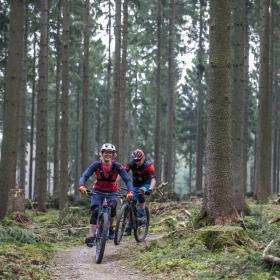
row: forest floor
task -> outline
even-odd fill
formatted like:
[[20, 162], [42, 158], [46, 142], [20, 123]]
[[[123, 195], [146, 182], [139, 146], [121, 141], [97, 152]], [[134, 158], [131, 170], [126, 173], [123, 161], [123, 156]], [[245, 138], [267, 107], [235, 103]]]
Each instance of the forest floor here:
[[95, 248], [87, 248], [83, 242], [88, 230], [88, 213], [82, 205], [71, 206], [63, 219], [59, 221], [59, 212], [50, 208], [46, 214], [28, 210], [25, 214], [29, 221], [23, 221], [21, 215], [16, 214], [9, 216], [0, 223], [0, 279], [11, 280], [19, 279], [24, 280], [92, 279], [105, 280], [113, 279], [132, 280], [157, 280], [162, 279], [175, 280], [246, 279], [263, 280], [280, 279], [280, 263], [267, 263], [263, 258], [264, 248], [274, 240], [274, 244], [268, 252], [274, 256], [280, 258], [280, 222], [270, 223], [272, 219], [279, 217], [280, 205], [273, 200], [267, 204], [257, 204], [251, 200], [247, 200], [251, 212], [244, 217], [245, 229], [238, 223], [227, 226], [210, 226], [206, 222], [198, 224], [196, 220], [200, 212], [201, 206], [201, 200], [171, 201], [162, 203], [150, 202], [149, 206], [152, 218], [150, 232], [146, 241], [142, 243], [137, 243], [133, 236], [124, 238], [120, 246], [115, 246], [111, 240], [107, 242], [102, 264], [95, 264]]

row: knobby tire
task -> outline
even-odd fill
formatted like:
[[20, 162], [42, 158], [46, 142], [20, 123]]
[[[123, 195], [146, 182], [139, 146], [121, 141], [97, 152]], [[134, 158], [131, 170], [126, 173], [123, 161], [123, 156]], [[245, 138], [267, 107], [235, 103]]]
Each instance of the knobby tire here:
[[136, 241], [139, 242], [143, 242], [145, 239], [148, 233], [150, 220], [150, 216], [148, 207], [146, 205], [145, 210], [145, 216], [146, 220], [145, 224], [139, 224], [137, 217], [133, 217], [135, 218], [134, 229], [134, 236]]
[[102, 261], [105, 249], [105, 247], [107, 239], [109, 223], [109, 217], [108, 213], [102, 213], [99, 219], [98, 228], [98, 232], [96, 240], [96, 256], [95, 260], [97, 264], [100, 264]]
[[129, 213], [129, 205], [125, 204], [120, 208], [119, 215], [118, 214], [115, 230], [114, 244], [117, 245], [119, 245], [122, 239], [124, 231], [126, 226], [129, 221], [128, 215]]

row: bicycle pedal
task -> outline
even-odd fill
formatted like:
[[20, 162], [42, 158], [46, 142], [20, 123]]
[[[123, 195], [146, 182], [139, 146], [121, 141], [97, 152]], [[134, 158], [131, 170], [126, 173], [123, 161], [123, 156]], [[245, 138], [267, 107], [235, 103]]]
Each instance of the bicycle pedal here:
[[85, 242], [87, 246], [87, 247], [91, 248], [95, 246], [96, 244], [96, 238], [94, 237], [90, 237], [86, 238]]
[[140, 225], [146, 224], [146, 218], [142, 217], [144, 218], [138, 218], [137, 221]]

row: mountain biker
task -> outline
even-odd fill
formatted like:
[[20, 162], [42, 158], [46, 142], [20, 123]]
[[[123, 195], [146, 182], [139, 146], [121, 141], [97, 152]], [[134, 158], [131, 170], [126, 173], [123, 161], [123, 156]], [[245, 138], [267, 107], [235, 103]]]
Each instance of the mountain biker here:
[[[145, 194], [148, 195], [154, 190], [156, 182], [156, 177], [154, 165], [150, 161], [146, 160], [144, 152], [140, 149], [136, 149], [136, 150], [132, 152], [131, 157], [132, 155], [132, 161], [127, 164], [125, 168], [127, 172], [132, 171], [133, 183], [133, 197], [136, 204], [138, 200], [138, 216], [140, 219], [144, 217], [145, 210]], [[131, 234], [131, 224], [125, 229], [125, 235]]]
[[108, 203], [111, 207], [111, 216], [109, 228], [109, 239], [114, 239], [114, 230], [112, 226], [114, 217], [116, 216], [116, 211], [118, 200], [118, 184], [117, 179], [119, 174], [128, 188], [128, 198], [132, 199], [133, 195], [133, 186], [130, 178], [124, 167], [121, 164], [114, 160], [117, 156], [117, 152], [115, 147], [112, 143], [107, 143], [102, 145], [100, 152], [101, 160], [92, 162], [86, 170], [82, 174], [79, 181], [79, 191], [82, 193], [86, 193], [87, 189], [85, 185], [88, 179], [95, 173], [96, 177], [96, 180], [93, 185], [93, 190], [99, 191], [91, 197], [91, 216], [90, 220], [89, 233], [85, 241], [88, 247], [92, 247], [94, 245], [95, 241], [96, 224], [98, 215], [98, 211], [99, 207], [102, 203], [105, 197], [102, 193], [111, 193], [112, 195], [107, 199]]

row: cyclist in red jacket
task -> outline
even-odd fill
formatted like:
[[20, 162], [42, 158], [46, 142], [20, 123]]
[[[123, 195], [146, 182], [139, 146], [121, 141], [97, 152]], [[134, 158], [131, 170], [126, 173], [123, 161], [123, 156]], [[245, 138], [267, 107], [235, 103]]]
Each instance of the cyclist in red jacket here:
[[102, 203], [105, 197], [102, 193], [109, 193], [113, 194], [107, 199], [108, 203], [111, 207], [111, 223], [109, 229], [109, 238], [112, 239], [114, 238], [114, 231], [112, 226], [114, 217], [116, 216], [116, 211], [118, 200], [118, 184], [117, 179], [119, 174], [128, 188], [128, 197], [133, 198], [133, 188], [131, 180], [128, 174], [125, 169], [121, 164], [114, 160], [117, 155], [115, 145], [108, 143], [102, 145], [100, 152], [101, 160], [93, 162], [83, 173], [80, 178], [79, 183], [79, 191], [84, 193], [88, 190], [85, 186], [87, 180], [94, 174], [96, 175], [96, 180], [93, 185], [93, 190], [97, 190], [99, 194], [94, 194], [91, 199], [91, 213], [89, 232], [88, 236], [85, 241], [86, 245], [90, 247], [94, 246], [95, 240], [96, 224], [98, 215], [98, 211], [99, 207]]
[[[133, 183], [133, 196], [136, 203], [138, 200], [138, 214], [140, 218], [144, 216], [145, 202], [145, 194], [150, 194], [154, 190], [156, 182], [156, 177], [154, 165], [150, 161], [146, 160], [144, 152], [140, 149], [136, 149], [132, 154], [132, 161], [127, 164], [125, 168], [127, 172], [132, 171]], [[131, 226], [126, 229], [125, 235], [129, 235], [131, 232]]]

